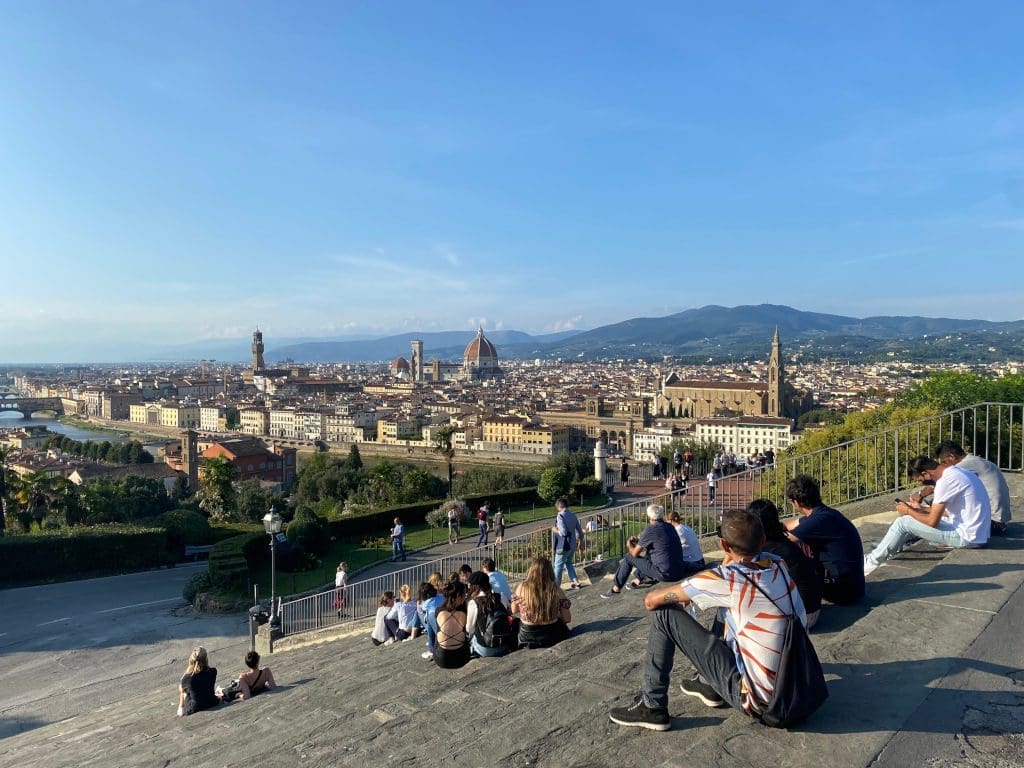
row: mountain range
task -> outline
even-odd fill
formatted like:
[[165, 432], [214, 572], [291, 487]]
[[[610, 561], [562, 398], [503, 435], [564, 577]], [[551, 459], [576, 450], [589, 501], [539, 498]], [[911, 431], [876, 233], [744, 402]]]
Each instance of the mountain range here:
[[[485, 333], [496, 347], [500, 359], [562, 358], [567, 359], [659, 358], [666, 355], [693, 360], [766, 357], [774, 330], [778, 327], [787, 353], [797, 350], [808, 357], [886, 358], [890, 352], [902, 359], [935, 360], [986, 360], [1019, 356], [1024, 342], [1024, 320], [1005, 322], [943, 318], [887, 316], [860, 318], [801, 311], [784, 305], [765, 304], [730, 307], [711, 305], [657, 318], [637, 318], [585, 331], [533, 336], [517, 331], [490, 331]], [[462, 330], [419, 334], [410, 333], [376, 339], [306, 342], [268, 348], [267, 360], [288, 358], [308, 362], [346, 362], [391, 360], [399, 356], [409, 357], [411, 339], [423, 339], [425, 359], [459, 360], [473, 334]]]

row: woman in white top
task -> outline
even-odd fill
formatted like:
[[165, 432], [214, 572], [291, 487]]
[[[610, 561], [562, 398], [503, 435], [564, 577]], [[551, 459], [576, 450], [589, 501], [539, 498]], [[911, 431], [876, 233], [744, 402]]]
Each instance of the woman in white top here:
[[339, 618], [348, 615], [344, 611], [346, 603], [346, 597], [345, 592], [347, 585], [347, 563], [341, 562], [338, 566], [335, 579], [335, 587], [333, 605]]
[[371, 640], [375, 646], [388, 645], [395, 642], [395, 638], [398, 628], [398, 620], [387, 618], [395, 603], [394, 592], [386, 591], [381, 595], [376, 615], [374, 628], [371, 634]]

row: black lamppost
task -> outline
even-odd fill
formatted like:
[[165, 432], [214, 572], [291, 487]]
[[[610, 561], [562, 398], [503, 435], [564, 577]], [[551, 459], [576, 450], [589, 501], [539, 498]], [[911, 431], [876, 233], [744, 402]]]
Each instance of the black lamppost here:
[[276, 549], [277, 535], [282, 529], [282, 516], [277, 513], [272, 505], [271, 509], [262, 519], [266, 533], [270, 535], [271, 563], [271, 596], [270, 623], [272, 628], [276, 628], [279, 622], [276, 607]]

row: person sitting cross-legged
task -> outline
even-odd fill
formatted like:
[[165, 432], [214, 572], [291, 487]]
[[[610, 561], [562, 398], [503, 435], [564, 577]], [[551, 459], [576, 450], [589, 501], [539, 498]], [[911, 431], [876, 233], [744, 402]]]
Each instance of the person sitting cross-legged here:
[[639, 580], [626, 584], [631, 572], [635, 568], [639, 578], [657, 581], [673, 581], [681, 579], [687, 572], [678, 535], [675, 529], [665, 521], [665, 511], [661, 505], [652, 504], [647, 507], [646, 513], [650, 524], [641, 533], [640, 537], [631, 537], [628, 542], [628, 551], [621, 560], [614, 576], [614, 582], [611, 589], [601, 594], [604, 599], [619, 594], [624, 585], [627, 590], [640, 585]]
[[910, 539], [916, 537], [937, 545], [958, 548], [978, 547], [988, 543], [991, 523], [991, 509], [988, 494], [977, 475], [956, 465], [942, 464], [925, 456], [919, 456], [908, 463], [908, 475], [923, 483], [935, 482], [932, 504], [925, 506], [913, 501], [897, 503], [898, 517], [876, 548], [864, 558], [864, 575], [868, 575], [899, 552]]
[[[690, 660], [698, 675], [681, 683], [681, 691], [711, 707], [731, 706], [755, 718], [763, 713], [774, 690], [787, 617], [794, 614], [802, 624], [807, 620], [798, 589], [778, 557], [760, 551], [765, 538], [760, 519], [744, 511], [730, 510], [723, 515], [721, 526], [721, 547], [725, 554], [721, 565], [698, 573], [682, 582], [657, 588], [646, 595], [645, 605], [651, 616], [641, 692], [630, 706], [611, 709], [610, 719], [618, 725], [664, 731], [672, 726], [667, 707], [669, 680], [677, 647]], [[684, 609], [692, 601], [698, 608], [719, 608], [725, 627], [725, 638], [706, 629]]]

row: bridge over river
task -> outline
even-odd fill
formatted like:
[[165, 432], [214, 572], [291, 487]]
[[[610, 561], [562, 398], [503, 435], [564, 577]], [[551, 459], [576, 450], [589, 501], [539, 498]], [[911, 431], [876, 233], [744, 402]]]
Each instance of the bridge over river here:
[[40, 398], [22, 397], [12, 393], [0, 393], [0, 413], [13, 412], [18, 412], [27, 420], [34, 413], [46, 411], [62, 415], [64, 411], [63, 404], [60, 398]]

